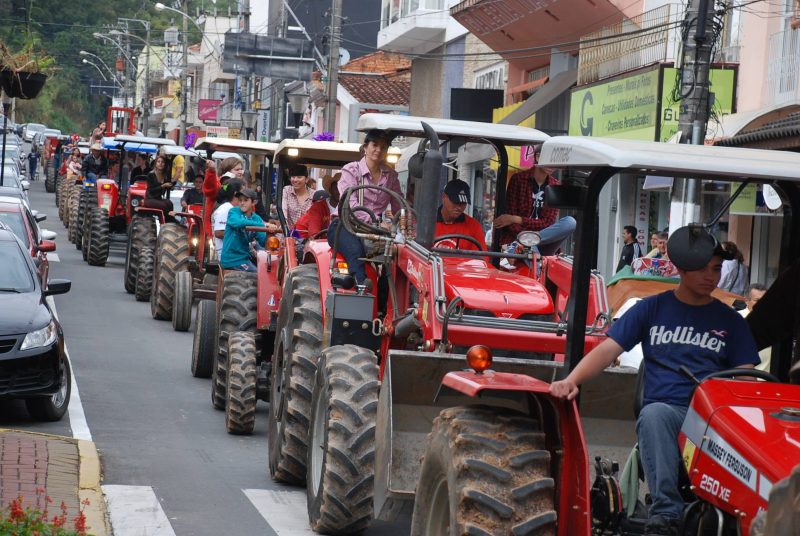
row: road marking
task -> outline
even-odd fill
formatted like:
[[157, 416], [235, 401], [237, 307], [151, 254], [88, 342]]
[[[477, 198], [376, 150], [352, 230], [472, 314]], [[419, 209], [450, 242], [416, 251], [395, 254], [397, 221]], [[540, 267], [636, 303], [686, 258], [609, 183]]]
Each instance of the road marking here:
[[47, 255], [48, 262], [60, 262], [60, 258], [57, 253], [53, 252], [52, 252]]
[[316, 534], [309, 527], [306, 500], [306, 493], [301, 491], [264, 490], [262, 489], [244, 489], [243, 492], [278, 536], [307, 536]]
[[[69, 355], [67, 344], [65, 339], [64, 349], [71, 371], [71, 390], [70, 401], [68, 407], [68, 412], [71, 430], [74, 438], [90, 441], [93, 441], [84, 412], [76, 379], [76, 374], [75, 369]], [[59, 318], [55, 303], [52, 296], [48, 296], [46, 299], [57, 321]]]
[[175, 536], [175, 533], [152, 487], [147, 486], [102, 485], [102, 486], [111, 520], [114, 536]]

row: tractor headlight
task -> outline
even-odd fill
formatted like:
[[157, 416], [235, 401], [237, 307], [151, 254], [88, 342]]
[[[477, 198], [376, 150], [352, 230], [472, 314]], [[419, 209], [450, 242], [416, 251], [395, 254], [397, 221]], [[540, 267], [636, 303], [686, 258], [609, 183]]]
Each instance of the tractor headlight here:
[[193, 247], [196, 247], [198, 244], [198, 239], [199, 238], [196, 237], [192, 238], [192, 243]]
[[517, 238], [517, 242], [526, 248], [530, 248], [536, 246], [540, 243], [540, 236], [538, 232], [532, 231], [523, 231], [518, 234]]
[[28, 333], [22, 343], [20, 350], [24, 350], [48, 346], [57, 340], [57, 331], [55, 323], [51, 320], [49, 324], [43, 328]]
[[140, 198], [136, 197], [133, 197], [131, 201], [131, 206], [134, 207], [134, 208], [139, 206], [141, 201]]
[[94, 186], [94, 182], [88, 180], [84, 180], [83, 182], [83, 186], [86, 187], [92, 187]]

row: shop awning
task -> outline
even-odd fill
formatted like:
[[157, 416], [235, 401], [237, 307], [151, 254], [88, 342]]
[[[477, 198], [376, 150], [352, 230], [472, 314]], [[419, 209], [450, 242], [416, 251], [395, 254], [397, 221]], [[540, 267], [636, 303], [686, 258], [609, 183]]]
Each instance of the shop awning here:
[[768, 123], [783, 119], [796, 112], [800, 111], [800, 100], [772, 104], [759, 109], [736, 113], [724, 116], [715, 127], [710, 123], [706, 137], [707, 142], [711, 141], [717, 145], [721, 145], [723, 140], [764, 126]]
[[552, 101], [564, 92], [577, 83], [577, 69], [563, 72], [551, 77], [549, 81], [541, 87], [519, 107], [500, 121], [500, 124], [516, 125], [534, 114]]

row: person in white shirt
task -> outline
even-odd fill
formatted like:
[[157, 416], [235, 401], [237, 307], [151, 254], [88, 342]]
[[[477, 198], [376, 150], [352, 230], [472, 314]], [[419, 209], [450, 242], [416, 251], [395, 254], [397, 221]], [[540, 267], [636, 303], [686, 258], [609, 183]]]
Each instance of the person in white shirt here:
[[215, 252], [218, 260], [221, 254], [226, 226], [228, 213], [232, 207], [240, 205], [239, 199], [235, 194], [239, 192], [244, 187], [243, 182], [237, 179], [232, 179], [222, 186], [217, 196], [217, 200], [220, 204], [214, 211], [211, 216], [211, 221]]

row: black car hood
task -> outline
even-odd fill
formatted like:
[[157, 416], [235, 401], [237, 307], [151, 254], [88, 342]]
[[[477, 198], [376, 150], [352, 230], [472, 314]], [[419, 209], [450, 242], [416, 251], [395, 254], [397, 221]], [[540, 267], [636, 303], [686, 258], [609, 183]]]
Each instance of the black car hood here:
[[17, 293], [9, 292], [0, 292], [0, 335], [23, 334], [46, 326], [50, 322], [51, 313], [42, 301], [40, 292]]

